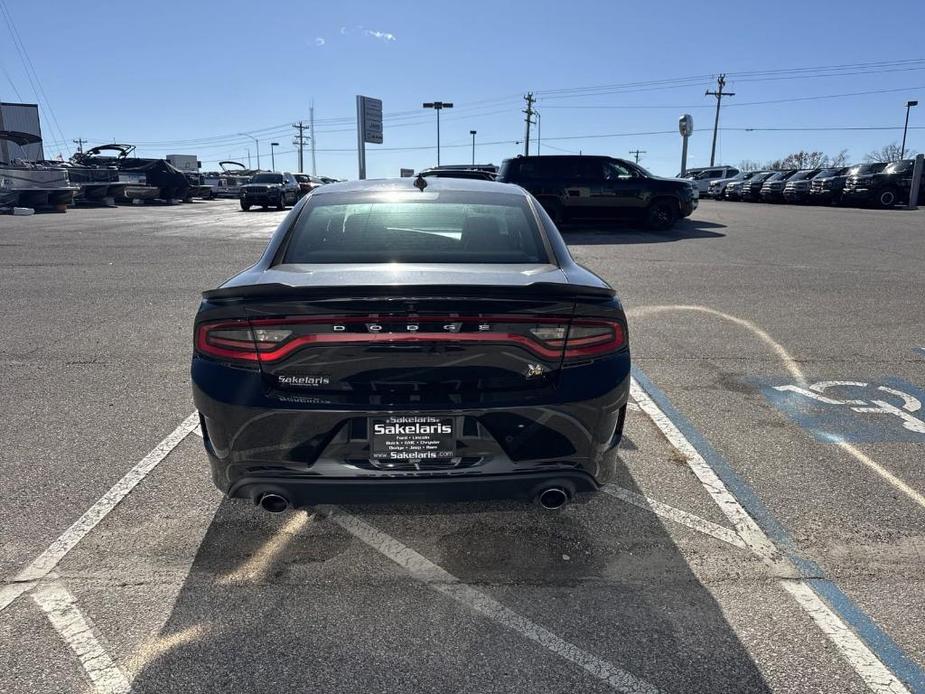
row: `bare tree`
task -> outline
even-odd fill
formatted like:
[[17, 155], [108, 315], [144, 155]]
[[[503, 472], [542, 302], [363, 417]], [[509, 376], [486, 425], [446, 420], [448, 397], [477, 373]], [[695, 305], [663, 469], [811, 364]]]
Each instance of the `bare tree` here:
[[[884, 146], [877, 150], [873, 150], [865, 155], [864, 159], [865, 163], [891, 162], [900, 160], [901, 148], [896, 142]], [[916, 155], [915, 151], [907, 148], [905, 155], [909, 158], [912, 158]]]
[[788, 155], [780, 162], [780, 168], [785, 169], [810, 169], [821, 168], [828, 165], [829, 157], [820, 151], [808, 151], [801, 150]]
[[756, 171], [761, 169], [761, 163], [757, 161], [753, 160], [743, 160], [739, 162], [738, 168], [742, 171], [748, 172], [752, 171]]
[[841, 168], [848, 165], [849, 161], [847, 149], [842, 149], [839, 153], [831, 158], [827, 166], [834, 168]]

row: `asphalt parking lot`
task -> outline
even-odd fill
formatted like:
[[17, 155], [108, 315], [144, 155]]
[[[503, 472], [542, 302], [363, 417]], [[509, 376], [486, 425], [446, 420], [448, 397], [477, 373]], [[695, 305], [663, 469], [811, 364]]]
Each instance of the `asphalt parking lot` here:
[[0, 217], [0, 357], [4, 366], [0, 458], [0, 692], [156, 692], [309, 690], [319, 692], [925, 692], [925, 219], [925, 211], [887, 211], [704, 202], [692, 217], [669, 232], [653, 233], [627, 227], [573, 227], [564, 232], [575, 257], [616, 286], [627, 308], [636, 371], [619, 481], [591, 499], [551, 514], [519, 502], [332, 508], [270, 516], [243, 502], [228, 502], [211, 486], [192, 408], [188, 373], [192, 318], [200, 293], [254, 261], [284, 212], [240, 212], [235, 201], [211, 201], [173, 207], [80, 209], [28, 218]]

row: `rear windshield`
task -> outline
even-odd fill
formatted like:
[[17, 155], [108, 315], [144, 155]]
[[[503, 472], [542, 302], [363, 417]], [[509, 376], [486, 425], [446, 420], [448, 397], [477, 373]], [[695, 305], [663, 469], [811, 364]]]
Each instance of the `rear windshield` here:
[[254, 183], [283, 183], [283, 178], [281, 174], [265, 173], [254, 175], [250, 182]]
[[440, 263], [495, 263], [530, 264], [549, 263], [549, 258], [532, 211], [524, 197], [504, 194], [424, 193], [410, 194], [354, 195], [342, 194], [316, 197], [296, 221], [283, 257], [282, 263], [377, 263], [400, 262]]

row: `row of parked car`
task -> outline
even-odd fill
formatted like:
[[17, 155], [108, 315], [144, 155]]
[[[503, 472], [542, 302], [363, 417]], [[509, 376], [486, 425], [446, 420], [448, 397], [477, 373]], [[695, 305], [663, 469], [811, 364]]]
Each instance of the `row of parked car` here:
[[[887, 208], [909, 202], [915, 160], [909, 159], [886, 163], [872, 163], [832, 168], [773, 170], [742, 172], [732, 167], [717, 167], [689, 170], [686, 176], [698, 187], [703, 197], [739, 201], [838, 204]], [[920, 181], [919, 200], [925, 201], [925, 175]]]

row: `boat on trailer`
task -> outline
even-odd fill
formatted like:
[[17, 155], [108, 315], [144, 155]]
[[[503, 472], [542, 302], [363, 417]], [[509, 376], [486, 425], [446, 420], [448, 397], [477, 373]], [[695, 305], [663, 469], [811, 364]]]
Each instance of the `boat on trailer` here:
[[[112, 143], [97, 146], [73, 155], [71, 165], [97, 169], [113, 168], [118, 174], [117, 186], [113, 190], [115, 200], [144, 200], [161, 199], [165, 201], [176, 201], [186, 199], [191, 184], [185, 174], [175, 168], [163, 159], [138, 158], [130, 156], [135, 150], [135, 145]], [[115, 152], [114, 155], [103, 154], [107, 152]]]
[[[10, 162], [0, 162], [0, 207], [17, 207], [37, 209], [55, 208], [63, 212], [73, 200], [78, 188], [70, 182], [67, 169], [60, 164], [51, 162], [32, 162], [16, 159]], [[30, 133], [15, 131], [0, 131], [0, 139], [22, 146], [41, 142], [41, 137]]]

